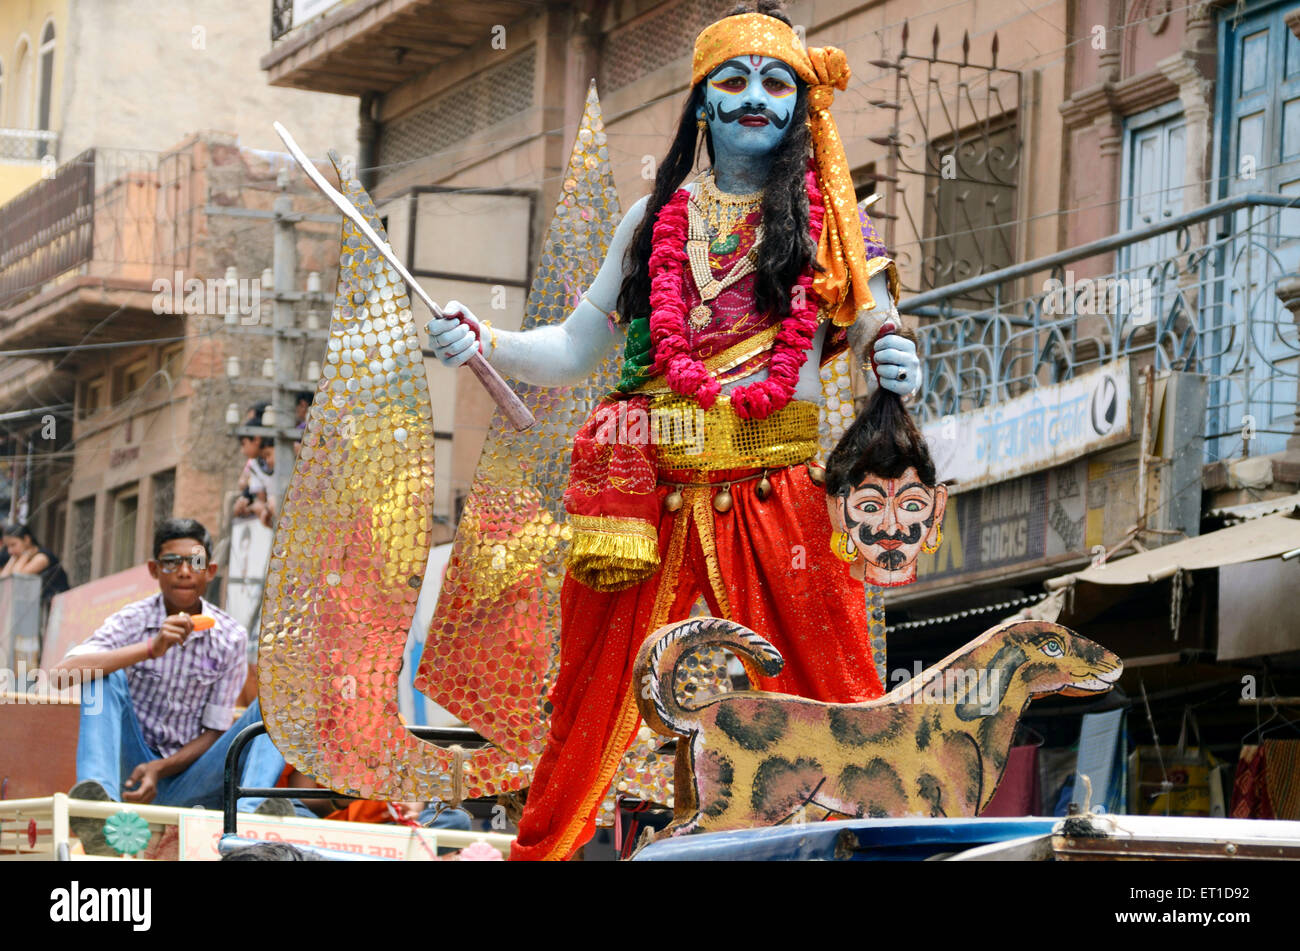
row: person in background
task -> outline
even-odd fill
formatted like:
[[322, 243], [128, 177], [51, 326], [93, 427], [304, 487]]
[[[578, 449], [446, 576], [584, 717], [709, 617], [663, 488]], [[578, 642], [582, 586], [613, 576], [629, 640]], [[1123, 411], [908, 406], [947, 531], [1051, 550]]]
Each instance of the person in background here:
[[37, 575], [41, 580], [41, 602], [43, 610], [48, 610], [49, 604], [55, 595], [68, 590], [70, 586], [66, 573], [59, 560], [51, 551], [40, 546], [30, 529], [24, 524], [10, 523], [5, 525], [1, 531], [7, 559], [0, 569], [0, 578], [16, 574]]
[[[274, 440], [264, 436], [241, 434], [238, 438], [245, 463], [238, 482], [240, 494], [236, 499], [232, 513], [235, 518], [257, 518], [269, 528], [275, 515], [271, 492], [274, 467]], [[262, 416], [269, 404], [265, 402], [259, 402], [250, 407], [245, 416], [244, 426], [260, 426]]]
[[289, 843], [279, 842], [263, 842], [232, 850], [224, 854], [220, 860], [224, 862], [272, 861], [333, 861], [310, 849], [301, 849]]
[[[157, 526], [148, 570], [159, 583], [159, 593], [118, 610], [85, 642], [72, 648], [51, 674], [60, 685], [74, 669], [82, 674], [82, 711], [77, 757], [77, 783], [69, 794], [72, 798], [217, 809], [221, 807], [224, 764], [231, 741], [246, 727], [262, 720], [256, 700], [237, 721], [234, 716], [235, 701], [246, 679], [247, 632], [235, 620], [201, 597], [218, 568], [211, 560], [212, 541], [206, 529], [194, 519], [171, 518]], [[257, 787], [272, 786], [286, 764], [267, 736], [258, 736], [242, 756], [241, 785]], [[112, 854], [104, 841], [102, 820], [72, 819], [73, 828], [89, 854]], [[243, 799], [240, 810], [291, 815], [291, 807], [279, 800]], [[201, 614], [216, 619], [212, 627], [196, 631], [192, 616]]]
[[[471, 816], [465, 809], [452, 806], [437, 800], [426, 803], [416, 801], [391, 803], [374, 800], [355, 800], [348, 797], [322, 799], [314, 798], [288, 800], [293, 806], [295, 814], [303, 818], [322, 818], [326, 820], [372, 823], [392, 823], [409, 824], [413, 822], [423, 827], [469, 831], [471, 827]], [[287, 765], [276, 786], [288, 788], [315, 789], [322, 788], [314, 780]]]
[[295, 407], [295, 428], [300, 429], [304, 429], [306, 424], [307, 416], [314, 399], [314, 393], [307, 391], [301, 391], [296, 394]]
[[[296, 394], [295, 407], [295, 428], [300, 431], [305, 431], [308, 414], [314, 399], [314, 393], [307, 391], [301, 391]], [[295, 459], [301, 448], [301, 436], [294, 441], [293, 448]]]

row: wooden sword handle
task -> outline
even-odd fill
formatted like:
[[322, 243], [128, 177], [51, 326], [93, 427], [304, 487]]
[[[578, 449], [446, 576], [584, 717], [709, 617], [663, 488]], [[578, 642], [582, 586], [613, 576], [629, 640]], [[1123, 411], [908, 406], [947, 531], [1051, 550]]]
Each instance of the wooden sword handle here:
[[483, 357], [481, 353], [477, 353], [466, 363], [506, 416], [512, 426], [518, 431], [527, 430], [535, 424], [535, 417], [497, 372]]

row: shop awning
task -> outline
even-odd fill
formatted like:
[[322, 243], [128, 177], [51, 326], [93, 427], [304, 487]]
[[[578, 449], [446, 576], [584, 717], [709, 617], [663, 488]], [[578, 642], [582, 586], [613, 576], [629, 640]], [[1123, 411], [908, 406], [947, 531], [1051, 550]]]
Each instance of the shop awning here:
[[1300, 506], [1300, 492], [1286, 496], [1212, 509], [1208, 514], [1212, 517], [1225, 519], [1229, 525], [1280, 512], [1289, 512]]
[[1172, 576], [1180, 570], [1191, 571], [1214, 568], [1275, 557], [1300, 549], [1300, 507], [1288, 512], [1269, 515], [1237, 525], [1087, 568], [1082, 571], [1047, 580], [1045, 584], [1050, 591], [1075, 582], [1086, 582], [1098, 585], [1132, 585], [1153, 583]]

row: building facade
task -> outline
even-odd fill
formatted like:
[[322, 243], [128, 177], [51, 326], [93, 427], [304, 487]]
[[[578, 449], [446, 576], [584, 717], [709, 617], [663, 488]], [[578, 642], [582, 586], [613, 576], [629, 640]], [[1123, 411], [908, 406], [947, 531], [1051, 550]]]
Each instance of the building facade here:
[[[242, 378], [257, 378], [273, 350], [272, 337], [224, 332], [224, 277], [233, 266], [247, 318], [250, 292], [271, 265], [278, 173], [289, 166], [271, 122], [284, 120], [314, 156], [332, 147], [355, 153], [356, 103], [349, 98], [268, 87], [256, 62], [267, 35], [264, 17], [238, 15], [218, 0], [155, 4], [134, 0], [16, 0], [0, 5], [0, 422], [0, 516], [30, 522], [39, 540], [65, 560], [74, 585], [115, 572], [145, 558], [153, 524], [168, 513], [195, 515], [217, 532], [228, 517], [220, 499], [233, 488], [240, 468], [226, 418], [230, 402], [242, 409], [269, 394], [264, 385], [230, 383], [229, 357], [240, 358]], [[337, 226], [304, 178], [295, 175], [288, 190], [296, 211], [321, 220], [299, 220], [296, 288], [302, 292], [309, 271], [321, 272], [328, 290], [337, 253]], [[310, 362], [302, 337], [289, 350], [297, 380]], [[188, 281], [213, 290], [185, 305]], [[298, 327], [306, 334], [308, 302], [296, 301]], [[181, 289], [171, 302], [155, 286]]]
[[322, 154], [329, 146], [350, 154], [355, 130], [355, 104], [349, 99], [270, 87], [261, 80], [257, 60], [266, 38], [266, 21], [250, 14], [232, 15], [230, 5], [216, 0], [189, 0], [161, 5], [138, 0], [13, 0], [0, 8], [0, 205], [80, 152], [90, 147], [162, 151], [203, 128], [238, 134], [241, 145], [265, 150], [280, 147], [270, 122], [277, 119], [300, 127], [299, 141], [312, 155]]
[[[154, 524], [174, 514], [198, 518], [217, 534], [229, 521], [229, 500], [242, 464], [227, 414], [233, 404], [241, 423], [247, 407], [272, 393], [262, 367], [272, 356], [272, 288], [262, 289], [263, 271], [272, 262], [273, 202], [282, 193], [277, 183], [286, 160], [239, 147], [230, 135], [204, 132], [146, 160], [136, 172], [103, 181], [92, 149], [0, 210], [22, 225], [29, 222], [28, 205], [55, 211], [52, 228], [23, 236], [26, 253], [0, 272], [4, 288], [0, 348], [12, 354], [0, 368], [0, 415], [9, 430], [7, 517], [30, 523], [37, 537], [61, 555], [73, 585], [129, 568], [148, 558]], [[286, 191], [302, 219], [295, 224], [295, 287], [305, 290], [311, 271], [331, 280], [337, 260], [337, 220], [303, 178]], [[322, 358], [325, 320], [308, 309], [324, 312], [325, 301], [302, 292], [293, 334], [279, 354], [305, 389], [311, 361]]]

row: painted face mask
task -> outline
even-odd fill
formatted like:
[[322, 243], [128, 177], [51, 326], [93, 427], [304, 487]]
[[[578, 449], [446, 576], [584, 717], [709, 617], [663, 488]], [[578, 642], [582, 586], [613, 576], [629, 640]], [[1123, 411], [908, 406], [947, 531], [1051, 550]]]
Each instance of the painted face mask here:
[[925, 486], [914, 468], [908, 468], [895, 480], [868, 473], [852, 490], [828, 498], [832, 524], [844, 549], [841, 555], [847, 559], [853, 558], [852, 576], [878, 586], [900, 586], [916, 580], [916, 560], [923, 549], [933, 551], [940, 542], [940, 529], [947, 500], [947, 486]]
[[760, 156], [772, 151], [782, 140], [791, 123], [797, 96], [796, 76], [790, 66], [772, 57], [748, 55], [728, 60], [716, 68], [706, 79], [704, 108], [715, 150], [729, 155]]

